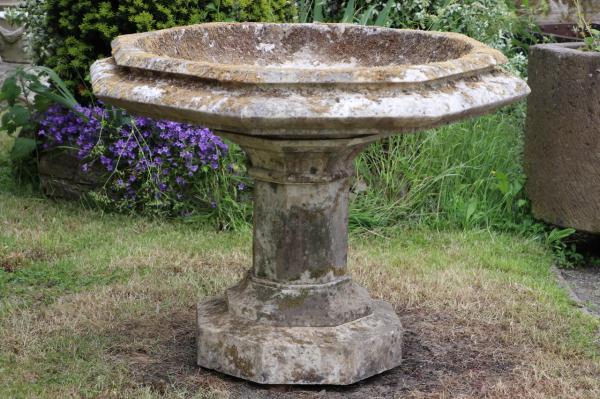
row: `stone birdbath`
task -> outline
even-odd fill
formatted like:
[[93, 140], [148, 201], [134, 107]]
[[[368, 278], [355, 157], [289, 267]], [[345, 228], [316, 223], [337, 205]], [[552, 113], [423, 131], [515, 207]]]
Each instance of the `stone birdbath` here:
[[371, 143], [386, 136], [427, 129], [460, 119], [483, 114], [522, 98], [530, 92], [525, 82], [497, 68], [507, 60], [501, 53], [463, 35], [338, 24], [210, 23], [118, 37], [112, 44], [114, 57], [97, 61], [91, 68], [94, 93], [104, 101], [145, 116], [197, 123], [240, 145], [250, 157], [250, 174], [255, 180], [252, 268], [239, 284], [227, 290], [224, 296], [199, 303], [197, 310], [197, 365], [256, 382], [268, 384], [350, 384], [401, 364], [403, 327], [391, 304], [371, 298], [366, 290], [353, 281], [347, 271], [349, 190], [354, 158]]

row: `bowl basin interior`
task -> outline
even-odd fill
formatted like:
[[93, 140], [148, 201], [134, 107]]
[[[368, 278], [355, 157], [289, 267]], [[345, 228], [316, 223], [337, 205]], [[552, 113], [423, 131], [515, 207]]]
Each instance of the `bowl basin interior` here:
[[169, 58], [222, 65], [241, 65], [266, 68], [319, 69], [361, 68], [412, 65], [443, 62], [459, 58], [473, 49], [469, 42], [456, 38], [419, 31], [380, 29], [355, 25], [299, 24], [206, 24], [160, 31], [137, 38], [136, 47], [145, 52]]

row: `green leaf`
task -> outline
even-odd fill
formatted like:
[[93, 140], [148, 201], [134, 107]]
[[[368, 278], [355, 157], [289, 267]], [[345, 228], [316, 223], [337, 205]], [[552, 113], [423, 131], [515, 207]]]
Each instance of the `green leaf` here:
[[5, 79], [5, 80], [0, 91], [0, 100], [7, 101], [10, 106], [13, 106], [21, 93], [21, 89], [17, 83], [16, 75], [14, 74]]
[[19, 126], [24, 126], [29, 124], [31, 118], [31, 114], [29, 110], [23, 106], [17, 104], [7, 110], [12, 116], [12, 119], [15, 124]]
[[547, 236], [545, 241], [549, 244], [555, 243], [560, 241], [574, 234], [576, 231], [575, 229], [571, 228], [560, 229], [554, 228]]
[[496, 186], [500, 191], [501, 193], [505, 195], [509, 193], [510, 191], [510, 184], [508, 176], [504, 173], [496, 170], [495, 174], [497, 182]]
[[344, 15], [341, 22], [346, 23], [352, 23], [353, 21], [355, 9], [355, 0], [349, 0], [347, 5], [346, 6], [345, 10]]
[[39, 94], [35, 96], [34, 101], [34, 107], [36, 111], [41, 112], [45, 112], [49, 107], [53, 103], [51, 99], [45, 96]]
[[388, 22], [388, 18], [392, 8], [395, 4], [395, 0], [388, 0], [388, 1], [382, 10], [379, 14], [377, 19], [374, 24], [374, 25], [379, 26], [383, 26]]
[[15, 132], [16, 128], [12, 122], [12, 115], [7, 111], [6, 111], [2, 113], [1, 122], [1, 130], [5, 131], [9, 134], [11, 134]]
[[28, 108], [21, 105], [17, 104], [13, 106], [6, 108], [2, 116], [0, 130], [5, 131], [10, 135], [16, 133], [19, 128], [26, 130], [30, 128], [32, 124], [31, 119], [31, 113]]
[[303, 0], [300, 1], [299, 21], [300, 23], [304, 23], [308, 22], [310, 6], [309, 1]]
[[368, 21], [370, 20], [374, 10], [375, 6], [376, 5], [372, 5], [364, 12], [363, 13], [360, 18], [360, 22], [358, 22], [362, 25], [367, 25]]
[[[68, 88], [66, 83], [57, 75], [55, 71], [49, 68], [42, 66], [36, 66], [35, 69], [47, 75], [54, 86], [58, 90], [58, 94], [56, 95], [60, 97], [60, 103], [64, 105], [73, 110], [79, 105], [77, 101], [74, 96]], [[40, 90], [39, 94], [43, 94], [44, 90], [40, 86], [44, 85], [35, 85], [30, 89], [38, 94], [36, 90]]]
[[318, 22], [323, 22], [324, 20], [324, 15], [323, 11], [324, 5], [324, 0], [314, 0], [313, 17], [313, 21]]
[[466, 212], [466, 220], [469, 222], [477, 209], [477, 204], [478, 206], [477, 199], [471, 199], [468, 204]]
[[37, 146], [37, 142], [35, 139], [22, 137], [16, 137], [13, 148], [11, 152], [11, 159], [16, 160], [22, 160], [28, 158], [33, 153]]

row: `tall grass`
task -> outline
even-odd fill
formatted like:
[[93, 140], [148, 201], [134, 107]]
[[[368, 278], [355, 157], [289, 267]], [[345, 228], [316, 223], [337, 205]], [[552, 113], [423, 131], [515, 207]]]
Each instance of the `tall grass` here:
[[[355, 230], [384, 228], [400, 225], [420, 225], [437, 228], [463, 228], [478, 227], [506, 230], [529, 231], [534, 223], [525, 200], [522, 185], [524, 178], [521, 165], [522, 137], [524, 106], [519, 105], [488, 115], [425, 132], [395, 136], [373, 144], [357, 159], [350, 210], [350, 227]], [[247, 190], [239, 199], [229, 196], [230, 188], [242, 182], [247, 182], [243, 168], [239, 173], [221, 175], [195, 188], [198, 196], [210, 195], [218, 199], [219, 206], [202, 210], [192, 217], [186, 218], [188, 222], [217, 223], [220, 229], [240, 229], [251, 224], [251, 191]], [[1, 143], [5, 151], [0, 151], [0, 192], [16, 189], [12, 181], [7, 151], [10, 146], [6, 136]], [[233, 146], [227, 163], [243, 165], [245, 158], [237, 146]]]
[[350, 221], [352, 227], [369, 229], [404, 224], [424, 224], [434, 227], [478, 227], [517, 230], [527, 229], [532, 223], [522, 191], [524, 177], [521, 166], [522, 134], [524, 115], [524, 105], [519, 105], [486, 116], [443, 127], [435, 130], [413, 134], [399, 135], [371, 145], [356, 163], [357, 169], [353, 191], [353, 200], [351, 204]]

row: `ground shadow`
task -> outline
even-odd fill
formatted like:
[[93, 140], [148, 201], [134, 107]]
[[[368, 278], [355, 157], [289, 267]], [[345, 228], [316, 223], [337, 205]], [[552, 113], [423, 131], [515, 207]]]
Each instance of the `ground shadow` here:
[[347, 387], [329, 386], [265, 386], [251, 383], [195, 366], [194, 308], [190, 309], [166, 316], [149, 315], [146, 320], [130, 320], [120, 326], [119, 331], [110, 331], [111, 335], [123, 333], [124, 342], [136, 342], [136, 345], [117, 345], [111, 349], [111, 356], [126, 364], [136, 385], [149, 387], [159, 393], [174, 387], [190, 392], [208, 388], [227, 392], [231, 398], [241, 399], [302, 398], [357, 398], [391, 398], [441, 394], [450, 392], [455, 395], [485, 396], [488, 389], [501, 379], [505, 382], [510, 379], [516, 359], [508, 353], [499, 353], [497, 344], [492, 346], [493, 334], [474, 336], [469, 329], [453, 328], [451, 334], [445, 334], [445, 326], [456, 325], [457, 321], [447, 314], [428, 314], [398, 312], [406, 329], [404, 344], [404, 362], [400, 367]]

